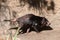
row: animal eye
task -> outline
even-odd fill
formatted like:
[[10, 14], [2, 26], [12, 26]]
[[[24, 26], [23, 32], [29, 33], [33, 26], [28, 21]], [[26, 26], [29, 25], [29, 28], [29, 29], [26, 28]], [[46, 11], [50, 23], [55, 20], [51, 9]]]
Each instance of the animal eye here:
[[35, 25], [38, 25], [36, 22]]

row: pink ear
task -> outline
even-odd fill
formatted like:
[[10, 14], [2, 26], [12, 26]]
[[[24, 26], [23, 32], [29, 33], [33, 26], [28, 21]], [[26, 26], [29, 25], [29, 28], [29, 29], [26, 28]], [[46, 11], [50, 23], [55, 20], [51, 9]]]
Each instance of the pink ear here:
[[16, 18], [12, 19], [10, 20], [12, 21], [16, 21]]

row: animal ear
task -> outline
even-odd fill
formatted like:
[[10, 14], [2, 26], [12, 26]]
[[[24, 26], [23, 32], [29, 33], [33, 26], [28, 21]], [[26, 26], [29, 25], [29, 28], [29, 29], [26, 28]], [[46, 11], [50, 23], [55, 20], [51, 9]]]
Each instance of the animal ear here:
[[12, 21], [16, 21], [16, 18], [12, 19], [10, 20]]

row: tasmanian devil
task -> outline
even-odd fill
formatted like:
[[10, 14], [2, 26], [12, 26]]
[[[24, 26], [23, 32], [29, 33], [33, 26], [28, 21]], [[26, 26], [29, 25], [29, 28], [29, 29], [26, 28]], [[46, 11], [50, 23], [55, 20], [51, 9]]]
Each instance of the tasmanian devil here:
[[[30, 28], [29, 33], [33, 28], [36, 32], [40, 32], [38, 31], [43, 29], [40, 28], [47, 26], [49, 26], [50, 23], [49, 22], [45, 17], [40, 17], [33, 14], [27, 14], [23, 16], [18, 18], [17, 19], [13, 21], [11, 20], [5, 20], [3, 21], [8, 21], [17, 22], [19, 26], [19, 27], [17, 27], [16, 28], [17, 29], [20, 27], [21, 27], [20, 30], [23, 30], [18, 33], [26, 33], [29, 28]], [[10, 28], [10, 29], [14, 29], [14, 28]]]

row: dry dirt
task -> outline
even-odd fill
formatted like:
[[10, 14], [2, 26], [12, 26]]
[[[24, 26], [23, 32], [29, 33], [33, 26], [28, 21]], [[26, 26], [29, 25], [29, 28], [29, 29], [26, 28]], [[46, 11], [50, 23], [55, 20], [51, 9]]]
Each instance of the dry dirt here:
[[[47, 30], [47, 31], [43, 31], [39, 33], [33, 32], [33, 31], [29, 33], [21, 34], [17, 36], [17, 40], [60, 40], [60, 0], [54, 0], [55, 3], [55, 12], [56, 14], [51, 14], [51, 12], [49, 14], [46, 14], [44, 15], [50, 21], [51, 24], [50, 26], [53, 28], [53, 30]], [[17, 12], [17, 16], [20, 17], [26, 14], [31, 13], [35, 14], [35, 15], [38, 15], [38, 12], [34, 12], [34, 10], [31, 10], [31, 11], [27, 10], [27, 8], [28, 6], [26, 5], [24, 7], [19, 7], [19, 3], [18, 3], [19, 1], [18, 0], [8, 0], [7, 4], [10, 7], [11, 11], [14, 11]], [[8, 12], [5, 12], [7, 15], [6, 16], [8, 15], [9, 17], [5, 18], [5, 16], [2, 16], [2, 14], [0, 14], [0, 19], [1, 19], [0, 21], [1, 23], [0, 23], [0, 35], [1, 35], [0, 40], [7, 40], [5, 38], [7, 38], [7, 36], [10, 36], [8, 35], [8, 31], [7, 30], [10, 28], [10, 23], [9, 22], [3, 22], [3, 21], [1, 21], [1, 20], [4, 20], [4, 19], [10, 19], [10, 17], [8, 13], [10, 12], [6, 9]], [[23, 13], [25, 13], [23, 14]], [[4, 18], [2, 19], [2, 18]], [[13, 31], [14, 32], [14, 31]], [[10, 39], [9, 40], [10, 40]]]

